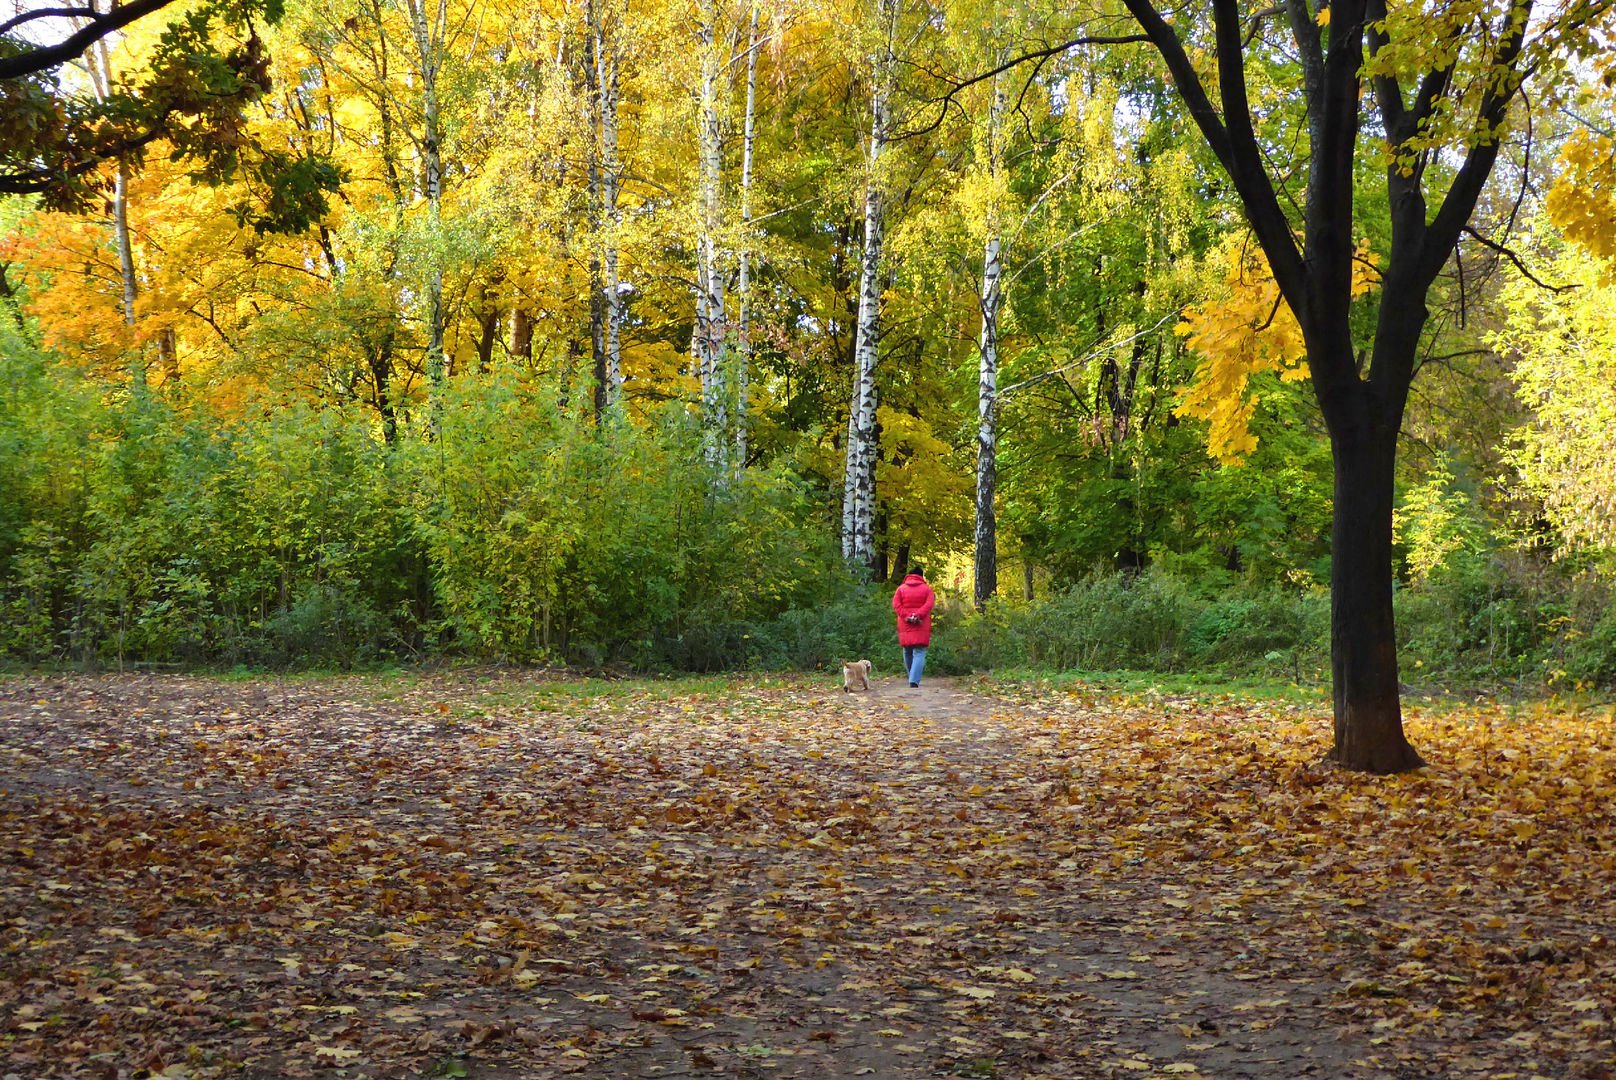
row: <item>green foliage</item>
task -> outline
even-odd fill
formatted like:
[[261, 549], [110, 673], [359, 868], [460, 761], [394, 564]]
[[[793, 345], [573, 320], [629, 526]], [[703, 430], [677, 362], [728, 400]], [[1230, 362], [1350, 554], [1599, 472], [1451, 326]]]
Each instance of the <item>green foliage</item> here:
[[404, 452], [414, 491], [413, 518], [431, 564], [447, 642], [470, 653], [516, 660], [560, 658], [596, 665], [610, 660], [708, 670], [748, 663], [747, 626], [828, 597], [846, 578], [803, 484], [785, 470], [754, 469], [717, 484], [701, 463], [699, 439], [680, 413], [668, 412], [656, 427], [614, 426], [601, 433], [565, 414], [549, 393], [506, 374], [458, 384], [447, 396], [439, 439], [416, 439]]

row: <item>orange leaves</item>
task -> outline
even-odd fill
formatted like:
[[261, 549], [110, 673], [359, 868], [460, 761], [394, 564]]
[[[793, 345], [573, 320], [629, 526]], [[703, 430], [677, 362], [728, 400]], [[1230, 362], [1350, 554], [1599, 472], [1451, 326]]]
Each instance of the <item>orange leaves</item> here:
[[1473, 1054], [1476, 1073], [1527, 1072], [1549, 1044], [1564, 1076], [1608, 1060], [1616, 955], [1607, 938], [1616, 878], [1616, 736], [1606, 712], [1423, 709], [1408, 724], [1444, 767], [1380, 780], [1317, 766], [1329, 740], [1325, 705], [1035, 691], [992, 703], [942, 689], [845, 697], [815, 683], [563, 684], [506, 673], [495, 678], [253, 684], [112, 678], [0, 682], [0, 733], [29, 755], [0, 754], [0, 850], [12, 858], [0, 883], [8, 976], [0, 976], [0, 1011], [9, 1058], [39, 1077], [78, 1075], [97, 1054], [174, 1064], [173, 1046], [195, 1046], [193, 1079], [338, 1066], [372, 1075], [415, 1075], [429, 1055], [442, 1075], [644, 1075], [702, 1065], [740, 1074], [773, 1063], [782, 1075], [1039, 1075], [1061, 1061], [1070, 1075], [1238, 1074], [1259, 1057], [1269, 1075], [1381, 1073]]

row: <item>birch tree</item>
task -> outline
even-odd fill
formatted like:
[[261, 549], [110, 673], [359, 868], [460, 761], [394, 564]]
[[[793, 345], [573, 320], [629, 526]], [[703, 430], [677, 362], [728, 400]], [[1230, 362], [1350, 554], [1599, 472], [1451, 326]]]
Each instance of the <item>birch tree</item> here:
[[593, 243], [589, 262], [591, 338], [595, 367], [595, 401], [597, 422], [619, 407], [623, 384], [620, 337], [623, 308], [619, 275], [620, 194], [622, 183], [622, 165], [619, 154], [619, 122], [621, 37], [625, 30], [622, 10], [611, 0], [588, 0], [586, 7], [586, 51], [585, 76], [589, 102], [590, 154], [588, 168], [589, 198]]
[[757, 54], [761, 44], [758, 34], [759, 3], [755, 0], [751, 6], [746, 53], [746, 70], [739, 208], [741, 239], [738, 255], [737, 296], [737, 328], [734, 359], [736, 380], [735, 413], [734, 418], [736, 465], [744, 468], [748, 458], [749, 388], [751, 356], [750, 313], [753, 240], [751, 213], [751, 190], [755, 129]]
[[861, 567], [871, 567], [874, 562], [874, 483], [877, 395], [875, 371], [879, 350], [884, 196], [882, 160], [890, 135], [895, 52], [894, 45], [898, 12], [897, 0], [878, 0], [875, 48], [871, 63], [871, 124], [867, 158], [863, 220], [864, 231], [860, 267], [854, 353], [854, 375], [845, 450], [841, 548], [844, 558]]
[[[997, 591], [997, 533], [994, 501], [997, 469], [997, 408], [999, 353], [999, 319], [1003, 296], [999, 200], [1004, 162], [1001, 128], [1007, 98], [1002, 76], [996, 75], [992, 82], [990, 106], [981, 150], [988, 191], [985, 213], [980, 299], [977, 459], [973, 540], [974, 550], [974, 602], [978, 611], [985, 610], [988, 601]], [[1002, 51], [999, 63], [1005, 62]]]
[[718, 468], [723, 462], [727, 424], [722, 355], [726, 323], [724, 278], [719, 255], [719, 234], [723, 227], [722, 168], [723, 138], [720, 83], [728, 59], [717, 0], [699, 0], [697, 29], [699, 57], [697, 124], [698, 146], [696, 303], [691, 356], [700, 382], [704, 453], [709, 465]]
[[427, 323], [427, 375], [433, 394], [439, 394], [445, 381], [444, 343], [447, 315], [444, 303], [444, 268], [440, 250], [443, 192], [442, 125], [439, 94], [439, 76], [447, 54], [448, 20], [448, 0], [440, 0], [429, 10], [430, 0], [404, 0], [416, 49], [416, 74], [419, 78], [421, 125], [417, 146], [421, 161], [421, 182], [428, 209], [430, 259], [425, 276]]
[[[115, 245], [120, 267], [123, 318], [131, 336], [130, 361], [129, 365], [131, 384], [137, 394], [144, 392], [147, 387], [147, 373], [143, 350], [133, 347], [133, 336], [137, 321], [136, 309], [138, 286], [129, 219], [129, 195], [130, 173], [128, 154], [119, 153], [115, 160], [114, 182], [110, 207]], [[98, 101], [105, 103], [110, 99], [115, 78], [110, 50], [106, 36], [96, 40], [93, 48], [82, 59]], [[83, 25], [81, 20], [73, 20], [76, 27]]]

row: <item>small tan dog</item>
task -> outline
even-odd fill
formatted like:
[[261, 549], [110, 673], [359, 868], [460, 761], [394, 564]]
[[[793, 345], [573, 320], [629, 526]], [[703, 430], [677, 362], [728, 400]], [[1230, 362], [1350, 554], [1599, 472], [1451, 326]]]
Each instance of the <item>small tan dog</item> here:
[[842, 667], [844, 686], [844, 693], [852, 692], [856, 688], [868, 691], [870, 687], [871, 660], [844, 661]]

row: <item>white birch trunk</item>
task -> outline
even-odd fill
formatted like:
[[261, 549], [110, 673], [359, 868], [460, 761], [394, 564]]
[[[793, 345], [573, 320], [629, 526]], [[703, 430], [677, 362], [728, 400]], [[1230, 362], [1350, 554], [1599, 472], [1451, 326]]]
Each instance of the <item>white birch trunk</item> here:
[[883, 190], [880, 160], [887, 140], [893, 61], [893, 38], [897, 13], [896, 0], [879, 0], [881, 42], [873, 65], [871, 133], [864, 218], [864, 233], [854, 354], [854, 380], [847, 435], [844, 480], [842, 551], [845, 558], [862, 567], [874, 566], [873, 510], [877, 395], [874, 373], [879, 347], [881, 286], [880, 269], [883, 234]]
[[997, 432], [996, 428], [999, 337], [998, 327], [1002, 301], [1002, 268], [1000, 226], [997, 202], [998, 182], [1003, 163], [1000, 128], [1006, 99], [1001, 80], [995, 76], [987, 130], [986, 164], [991, 182], [984, 243], [979, 350], [979, 416], [974, 538], [974, 602], [978, 611], [984, 610], [988, 601], [997, 591], [997, 553], [995, 505]]
[[720, 65], [717, 4], [712, 0], [701, 0], [699, 37], [702, 50], [698, 109], [699, 183], [699, 218], [696, 321], [692, 346], [701, 386], [704, 455], [709, 465], [718, 468], [723, 462], [727, 426], [726, 399], [721, 358], [725, 319], [723, 278], [718, 262], [717, 235], [721, 227], [721, 170], [722, 138], [719, 98]]
[[[129, 173], [127, 157], [120, 155], [117, 161], [112, 206], [112, 220], [115, 244], [119, 258], [121, 282], [121, 306], [125, 324], [131, 330], [130, 355], [130, 376], [133, 389], [138, 393], [146, 389], [148, 372], [143, 349], [134, 348], [133, 332], [137, 319], [138, 284], [129, 223], [128, 189]], [[104, 38], [96, 42], [95, 59], [86, 56], [84, 61], [96, 96], [103, 101], [109, 97], [113, 73], [109, 49]]]
[[756, 59], [758, 47], [758, 4], [754, 3], [751, 11], [747, 52], [747, 70], [739, 208], [742, 228], [737, 284], [738, 324], [735, 364], [736, 377], [735, 426], [736, 466], [744, 468], [748, 455], [749, 372], [751, 355], [749, 313], [752, 238], [750, 208], [750, 191], [754, 142]]
[[615, 410], [622, 396], [620, 333], [622, 314], [619, 269], [618, 232], [620, 217], [618, 204], [621, 185], [618, 108], [618, 46], [615, 34], [608, 31], [602, 0], [591, 0], [588, 8], [594, 69], [595, 98], [599, 161], [597, 191], [599, 214], [597, 229], [602, 271], [600, 306], [602, 317], [601, 337], [603, 394], [604, 409]]
[[605, 258], [606, 370], [609, 406], [616, 408], [620, 402], [623, 392], [620, 333], [623, 316], [623, 306], [620, 285], [618, 235], [621, 218], [619, 207], [622, 168], [619, 153], [618, 98], [618, 70], [616, 46], [613, 42], [610, 65], [602, 85], [601, 139], [602, 143], [602, 194], [606, 229]]
[[979, 343], [979, 416], [974, 539], [974, 600], [980, 612], [997, 590], [995, 495], [996, 481], [998, 342], [998, 322], [1002, 298], [1001, 286], [1002, 266], [999, 237], [991, 230], [985, 244], [981, 301], [982, 321]]

